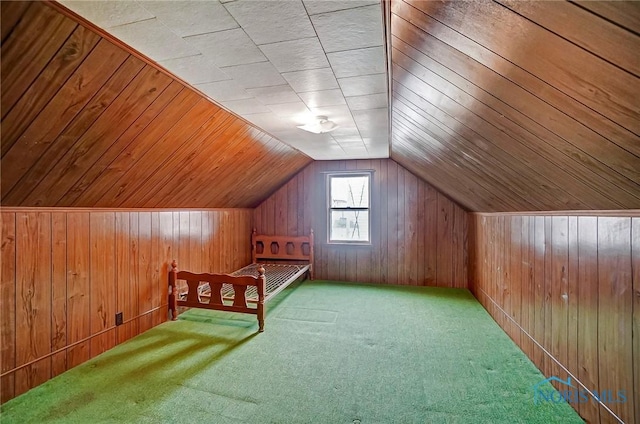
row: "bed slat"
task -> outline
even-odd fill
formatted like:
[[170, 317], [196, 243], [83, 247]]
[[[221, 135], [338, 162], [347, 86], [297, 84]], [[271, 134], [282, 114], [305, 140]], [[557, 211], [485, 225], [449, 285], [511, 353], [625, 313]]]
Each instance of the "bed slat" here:
[[219, 305], [223, 305], [223, 301], [222, 297], [221, 292], [223, 285], [222, 283], [210, 283], [211, 289], [210, 299], [209, 303], [212, 304]]
[[246, 308], [247, 306], [246, 297], [245, 297], [247, 286], [240, 285], [236, 284], [233, 284], [234, 296], [234, 300], [233, 305], [237, 307], [241, 307]]

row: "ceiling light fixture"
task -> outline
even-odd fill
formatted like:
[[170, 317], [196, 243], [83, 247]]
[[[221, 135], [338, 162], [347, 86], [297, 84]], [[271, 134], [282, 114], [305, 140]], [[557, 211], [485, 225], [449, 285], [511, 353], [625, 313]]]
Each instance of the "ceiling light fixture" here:
[[317, 116], [313, 122], [304, 125], [296, 126], [299, 128], [306, 131], [317, 134], [326, 133], [334, 130], [338, 128], [338, 125], [334, 122], [330, 120], [325, 116]]

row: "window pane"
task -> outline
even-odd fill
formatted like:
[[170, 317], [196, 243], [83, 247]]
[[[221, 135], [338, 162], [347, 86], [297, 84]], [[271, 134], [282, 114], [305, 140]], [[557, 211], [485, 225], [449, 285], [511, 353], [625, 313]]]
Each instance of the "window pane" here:
[[356, 241], [365, 242], [369, 241], [369, 211], [331, 211], [330, 232], [330, 241]]
[[347, 177], [330, 177], [330, 207], [369, 207], [369, 180], [368, 176], [351, 176]]

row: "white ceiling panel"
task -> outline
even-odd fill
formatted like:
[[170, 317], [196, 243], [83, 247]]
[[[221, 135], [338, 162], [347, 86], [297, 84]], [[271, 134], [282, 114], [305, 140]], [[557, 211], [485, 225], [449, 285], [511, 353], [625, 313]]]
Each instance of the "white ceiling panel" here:
[[158, 63], [177, 76], [193, 85], [232, 79], [218, 68], [207, 58], [202, 55], [198, 55], [181, 58], [165, 60]]
[[316, 35], [308, 16], [301, 2], [297, 1], [245, 1], [239, 0], [225, 4], [228, 11], [247, 33], [257, 45], [297, 39], [311, 37]]
[[388, 112], [387, 108], [382, 108], [380, 109], [365, 110], [357, 111], [353, 111], [353, 117], [363, 138], [363, 139], [380, 137], [383, 133], [386, 137], [388, 133]]
[[342, 78], [338, 80], [343, 93], [346, 97], [366, 95], [380, 93], [385, 93], [387, 90], [387, 85], [386, 74], [375, 74], [373, 75], [360, 76], [356, 77]]
[[379, 1], [374, 0], [372, 1], [346, 0], [339, 1], [327, 0], [304, 0], [305, 7], [309, 15], [310, 15], [348, 9], [371, 5], [379, 4]]
[[274, 104], [300, 102], [300, 98], [287, 83], [283, 85], [271, 86], [267, 87], [247, 89], [247, 92], [266, 105], [272, 105]]
[[361, 96], [347, 97], [346, 100], [349, 107], [352, 111], [354, 111], [369, 109], [376, 109], [383, 108], [387, 107], [387, 93], [379, 93], [375, 94]]
[[382, 145], [369, 146], [367, 147], [368, 155], [371, 158], [385, 158], [389, 157], [389, 146], [388, 141], [386, 144]]
[[329, 117], [337, 124], [341, 127], [346, 128], [355, 126], [355, 123], [353, 119], [352, 114], [347, 105], [337, 105], [333, 106], [326, 106], [315, 108], [310, 109], [312, 113], [316, 116], [321, 115]]
[[269, 112], [269, 109], [258, 101], [252, 98], [248, 99], [234, 100], [222, 102], [221, 101], [222, 105], [239, 115], [251, 114], [258, 113], [264, 113]]
[[266, 113], [248, 114], [244, 114], [241, 116], [264, 130], [272, 134], [289, 130], [295, 127], [295, 124], [287, 119], [283, 119], [271, 111]]
[[302, 39], [275, 43], [259, 46], [263, 53], [279, 72], [287, 72], [330, 67], [319, 40], [315, 37]]
[[313, 117], [308, 107], [301, 101], [297, 101], [299, 102], [278, 104], [269, 105], [268, 108], [272, 111], [278, 116], [291, 119], [299, 125], [302, 124], [308, 120]]
[[282, 76], [270, 62], [262, 62], [256, 63], [226, 67], [220, 68], [225, 72], [233, 76], [237, 83], [245, 88], [252, 88], [272, 86], [282, 85], [286, 83]]
[[90, 1], [83, 0], [81, 1], [64, 1], [63, 4], [71, 10], [102, 28], [107, 28], [154, 18], [154, 15], [150, 13], [137, 2], [133, 1]]
[[[191, 85], [212, 100], [256, 126], [315, 159], [336, 159], [382, 157], [381, 151], [388, 156], [387, 79], [383, 40], [381, 3], [377, 1], [276, 0], [132, 1], [61, 1], [66, 5]], [[324, 114], [339, 127], [328, 134], [312, 134], [296, 127]]]
[[331, 132], [331, 134], [337, 142], [344, 139], [349, 140], [358, 139], [362, 139], [359, 131], [356, 125], [354, 120], [351, 125], [347, 126], [342, 126], [335, 130]]
[[213, 61], [213, 63], [220, 67], [239, 65], [260, 62], [266, 62], [267, 59], [260, 50], [246, 34], [242, 28], [233, 29], [194, 36], [185, 38], [185, 40]]
[[130, 45], [153, 60], [157, 62], [175, 58], [193, 56], [201, 53], [191, 45], [171, 31], [161, 22], [155, 18], [147, 20], [141, 21], [110, 28], [111, 33], [126, 44]]
[[331, 89], [333, 90], [314, 91], [299, 93], [299, 97], [311, 108], [327, 106], [340, 105], [347, 104], [341, 90], [339, 89]]
[[253, 97], [241, 86], [233, 80], [228, 80], [226, 81], [221, 81], [203, 84], [195, 84], [194, 86], [210, 98], [222, 102], [233, 100], [248, 99]]
[[340, 88], [334, 74], [330, 68], [321, 68], [323, 69], [318, 69], [285, 73], [281, 74], [295, 91], [299, 93], [304, 92], [326, 90], [337, 88]]
[[326, 55], [337, 78], [340, 78], [373, 74], [382, 73], [386, 72], [386, 65], [383, 46], [360, 49], [348, 50], [326, 54]]
[[139, 3], [146, 10], [163, 22], [166, 26], [178, 35], [183, 37], [231, 29], [239, 27], [237, 23], [226, 10], [223, 5], [218, 2], [208, 1], [150, 1], [146, 0]]
[[383, 39], [381, 5], [377, 4], [369, 6], [326, 13], [311, 16], [311, 20], [326, 53], [378, 46], [383, 45]]

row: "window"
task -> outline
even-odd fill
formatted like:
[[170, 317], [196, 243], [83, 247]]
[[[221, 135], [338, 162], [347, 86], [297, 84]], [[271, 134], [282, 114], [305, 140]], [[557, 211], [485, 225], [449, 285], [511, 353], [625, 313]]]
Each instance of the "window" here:
[[352, 173], [333, 173], [327, 174], [328, 235], [328, 243], [345, 243], [370, 244], [370, 202], [371, 172], [354, 172]]

